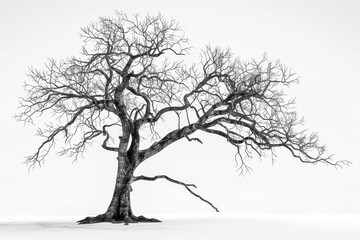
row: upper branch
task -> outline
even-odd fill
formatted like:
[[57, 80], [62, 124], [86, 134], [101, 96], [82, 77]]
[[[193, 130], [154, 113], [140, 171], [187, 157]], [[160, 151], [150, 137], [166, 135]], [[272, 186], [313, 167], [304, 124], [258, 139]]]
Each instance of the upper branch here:
[[[299, 81], [291, 70], [279, 61], [269, 61], [265, 55], [259, 60], [241, 61], [232, 54], [230, 50], [207, 46], [201, 53], [201, 58], [198, 64], [186, 66], [183, 56], [189, 52], [188, 40], [175, 20], [167, 20], [161, 15], [141, 17], [137, 15], [129, 17], [124, 13], [118, 11], [114, 17], [104, 17], [82, 29], [82, 36], [84, 44], [80, 57], [74, 57], [58, 62], [50, 60], [43, 71], [30, 69], [29, 80], [24, 84], [28, 95], [21, 100], [22, 111], [16, 119], [31, 123], [34, 117], [49, 113], [56, 122], [66, 122], [60, 127], [54, 127], [51, 123], [37, 133], [46, 139], [28, 161], [35, 163], [40, 162], [54, 143], [54, 138], [61, 132], [65, 133], [65, 143], [77, 138], [78, 144], [65, 150], [78, 154], [89, 141], [102, 134], [106, 137], [101, 145], [107, 150], [118, 151], [118, 148], [108, 146], [110, 132], [105, 128], [114, 122], [119, 123], [125, 135], [133, 137], [131, 152], [139, 156], [138, 164], [181, 138], [202, 142], [197, 138], [189, 138], [191, 134], [198, 130], [221, 136], [237, 148], [241, 163], [254, 152], [262, 157], [263, 152], [269, 151], [274, 156], [274, 149], [281, 147], [290, 151], [293, 156], [304, 162], [314, 163], [321, 162], [337, 166], [350, 162], [336, 162], [326, 153], [325, 146], [321, 145], [316, 134], [302, 130], [301, 125], [303, 121], [297, 117], [294, 107], [295, 103], [293, 99], [288, 99], [284, 91], [288, 86]], [[151, 144], [149, 148], [139, 151], [140, 139], [140, 131], [148, 127], [152, 136], [156, 136], [155, 124], [171, 113], [175, 113], [177, 117], [177, 128]], [[75, 135], [81, 133], [80, 141]]]
[[269, 61], [265, 54], [260, 61], [253, 60], [244, 62], [232, 57], [231, 51], [208, 47], [203, 51], [201, 74], [194, 70], [191, 75], [193, 89], [183, 95], [182, 106], [168, 106], [161, 109], [152, 117], [142, 118], [139, 122], [155, 122], [164, 114], [168, 112], [175, 112], [179, 115], [179, 111], [193, 109], [194, 113], [192, 120], [188, 117], [188, 124], [171, 132], [140, 153], [143, 160], [157, 153], [170, 144], [198, 130], [221, 136], [237, 148], [239, 157], [242, 163], [238, 165], [246, 168], [245, 159], [252, 157], [252, 152], [262, 156], [268, 150], [274, 158], [276, 148], [288, 149], [293, 156], [306, 163], [314, 163], [321, 162], [335, 166], [348, 165], [348, 161], [333, 161], [332, 155], [327, 155], [325, 146], [320, 144], [317, 135], [301, 129], [302, 119], [298, 119], [297, 115], [294, 109], [294, 99], [287, 99], [283, 89], [299, 81], [291, 70], [277, 61]]

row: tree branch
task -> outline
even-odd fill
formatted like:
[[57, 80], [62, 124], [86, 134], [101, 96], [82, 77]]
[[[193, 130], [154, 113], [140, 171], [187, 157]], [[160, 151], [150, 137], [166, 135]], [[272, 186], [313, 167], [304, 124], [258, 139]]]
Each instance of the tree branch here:
[[[27, 157], [26, 162], [27, 164], [31, 164], [31, 166], [34, 166], [37, 162], [40, 166], [40, 163], [44, 160], [45, 156], [49, 153], [50, 147], [52, 147], [54, 143], [54, 138], [61, 132], [65, 132], [66, 136], [68, 127], [72, 125], [75, 122], [79, 115], [80, 115], [87, 109], [91, 108], [92, 105], [85, 105], [87, 106], [80, 107], [77, 112], [73, 115], [72, 119], [69, 122], [63, 126], [59, 127], [53, 131], [52, 131], [50, 135], [47, 136], [45, 141], [39, 146], [35, 154]], [[46, 144], [49, 144], [49, 148], [45, 149], [43, 153], [41, 153]]]
[[198, 138], [190, 138], [186, 133], [185, 138], [186, 136], [187, 140], [191, 142], [192, 141], [196, 141], [202, 144], [204, 143]]
[[[109, 131], [103, 130], [103, 135], [107, 136], [106, 137], [104, 140], [102, 144], [102, 146], [105, 150], [117, 152], [119, 151], [119, 148], [115, 147], [112, 147], [108, 146], [108, 141], [110, 137], [110, 134], [107, 132]], [[105, 129], [104, 127], [103, 129]]]
[[181, 185], [185, 187], [190, 193], [204, 202], [208, 204], [217, 212], [219, 212], [219, 210], [210, 202], [194, 192], [189, 188], [192, 187], [196, 188], [196, 185], [192, 184], [187, 184], [183, 182], [176, 180], [173, 179], [165, 175], [158, 175], [153, 177], [149, 177], [141, 175], [142, 176], [134, 176], [132, 180], [134, 182], [139, 180], [154, 181], [158, 179], [165, 179], [173, 183]]
[[154, 143], [148, 148], [144, 150], [141, 150], [139, 154], [139, 159], [140, 163], [147, 159], [148, 158], [156, 154], [171, 144], [180, 139], [186, 136], [191, 134], [200, 128], [199, 127], [199, 126], [195, 124], [191, 124], [180, 129], [173, 130], [173, 131], [169, 133], [160, 140]]

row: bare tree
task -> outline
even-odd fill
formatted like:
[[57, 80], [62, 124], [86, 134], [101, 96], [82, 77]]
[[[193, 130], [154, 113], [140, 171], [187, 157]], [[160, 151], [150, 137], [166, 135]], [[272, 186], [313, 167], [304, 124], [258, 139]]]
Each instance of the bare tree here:
[[[195, 185], [187, 184], [164, 175], [151, 177], [143, 176], [134, 176], [134, 171], [139, 165], [171, 144], [183, 138], [196, 142], [202, 143], [201, 139], [190, 136], [197, 131], [218, 135], [234, 146], [237, 152], [236, 160], [241, 175], [250, 170], [246, 162], [254, 154], [261, 156], [268, 152], [272, 157], [276, 157], [274, 150], [278, 148], [285, 148], [296, 158], [305, 163], [315, 163], [322, 162], [336, 167], [349, 162], [334, 162], [330, 156], [325, 154], [325, 147], [319, 144], [317, 135], [301, 130], [302, 120], [298, 118], [294, 109], [294, 100], [288, 100], [282, 90], [298, 80], [292, 72], [278, 61], [269, 61], [265, 55], [261, 60], [241, 61], [232, 54], [230, 50], [207, 46], [201, 53], [199, 63], [191, 64], [185, 63], [185, 57], [191, 50], [182, 30], [174, 20], [167, 21], [162, 15], [141, 17], [137, 15], [130, 17], [119, 11], [114, 17], [105, 17], [81, 29], [81, 36], [84, 42], [80, 57], [72, 57], [61, 61], [49, 60], [44, 70], [30, 69], [29, 80], [25, 83], [26, 97], [21, 99], [21, 113], [16, 116], [19, 121], [32, 122], [34, 117], [50, 114], [53, 121], [39, 128], [37, 134], [45, 138], [34, 154], [27, 158], [26, 163], [33, 167], [41, 164], [58, 139], [64, 139], [63, 147], [59, 153], [77, 159], [95, 138], [102, 138], [102, 147], [117, 154], [118, 167], [115, 188], [112, 199], [106, 212], [95, 217], [87, 217], [78, 223], [115, 222], [137, 222], [158, 221], [133, 214], [130, 203], [131, 183], [141, 180], [152, 181], [158, 179], [164, 179], [183, 186], [192, 194], [208, 204], [217, 211], [216, 207], [193, 191]], [[177, 120], [175, 129], [162, 136], [157, 132], [158, 126], [169, 114], [175, 114]], [[152, 143], [147, 147], [143, 147], [142, 136]]]

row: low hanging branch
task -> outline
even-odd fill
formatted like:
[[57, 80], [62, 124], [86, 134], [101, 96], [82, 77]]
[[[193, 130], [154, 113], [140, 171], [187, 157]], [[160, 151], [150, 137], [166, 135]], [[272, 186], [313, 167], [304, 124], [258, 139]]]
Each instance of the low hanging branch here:
[[217, 212], [219, 212], [219, 210], [209, 201], [205, 199], [191, 190], [190, 187], [192, 187], [197, 188], [195, 184], [188, 184], [171, 178], [165, 175], [157, 175], [153, 177], [149, 177], [141, 175], [139, 176], [134, 176], [132, 181], [134, 182], [139, 180], [154, 181], [158, 179], [165, 179], [173, 183], [181, 185], [185, 187], [190, 193], [204, 202], [208, 204]]

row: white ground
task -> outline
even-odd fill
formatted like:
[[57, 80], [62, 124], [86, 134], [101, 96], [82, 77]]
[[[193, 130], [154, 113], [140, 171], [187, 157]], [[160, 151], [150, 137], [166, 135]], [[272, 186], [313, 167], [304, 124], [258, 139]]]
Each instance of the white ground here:
[[33, 239], [49, 239], [53, 240], [60, 239], [85, 239], [89, 240], [94, 239], [154, 239], [158, 240], [195, 239], [204, 239], [208, 240], [215, 239], [220, 239], [225, 240], [232, 239], [251, 240], [255, 239], [278, 240], [320, 240], [324, 239], [329, 240], [360, 240], [360, 215], [349, 214], [297, 215], [292, 214], [284, 215], [262, 215], [248, 214], [240, 217], [220, 215], [216, 215], [196, 217], [186, 216], [179, 217], [159, 216], [163, 222], [159, 223], [134, 224], [127, 226], [120, 224], [115, 224], [105, 223], [89, 225], [78, 225], [74, 222], [80, 217], [49, 217], [43, 216], [39, 217], [31, 216], [24, 217], [8, 216], [2, 216], [0, 220], [0, 239], [12, 240]]

